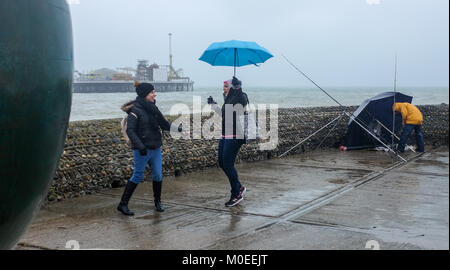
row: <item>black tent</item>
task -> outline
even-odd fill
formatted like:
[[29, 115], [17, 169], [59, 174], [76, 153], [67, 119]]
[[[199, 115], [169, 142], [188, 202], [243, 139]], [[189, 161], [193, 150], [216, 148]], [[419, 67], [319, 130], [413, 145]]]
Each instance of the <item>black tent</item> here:
[[[394, 101], [394, 93], [395, 95], [395, 102], [404, 102], [411, 103], [413, 98], [398, 92], [384, 92], [363, 102], [360, 106], [353, 114], [357, 121], [367, 128], [371, 132], [378, 137], [384, 142], [389, 143], [391, 140], [391, 133], [386, 129], [387, 127], [391, 132], [393, 128], [393, 113], [392, 108]], [[373, 148], [381, 145], [381, 143], [371, 136], [352, 119], [349, 122], [344, 145], [348, 150], [355, 149]], [[401, 128], [402, 118], [398, 113], [395, 117], [395, 132], [397, 133]], [[382, 125], [386, 127], [385, 129]]]

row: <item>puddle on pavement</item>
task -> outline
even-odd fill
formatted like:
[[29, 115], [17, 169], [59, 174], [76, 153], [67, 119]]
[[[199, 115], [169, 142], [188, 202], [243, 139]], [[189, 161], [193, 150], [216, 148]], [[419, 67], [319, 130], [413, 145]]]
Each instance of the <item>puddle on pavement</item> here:
[[344, 179], [331, 179], [333, 180], [328, 180], [329, 183], [336, 184], [345, 184], [349, 183], [349, 181]]
[[429, 165], [433, 166], [442, 167], [448, 167], [448, 164], [438, 160], [419, 159], [418, 159], [413, 162], [418, 163], [429, 166]]

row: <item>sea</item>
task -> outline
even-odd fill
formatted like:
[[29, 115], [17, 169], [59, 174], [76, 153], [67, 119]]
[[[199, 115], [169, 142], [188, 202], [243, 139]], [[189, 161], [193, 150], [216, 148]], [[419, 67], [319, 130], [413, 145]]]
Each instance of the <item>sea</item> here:
[[[256, 104], [264, 104], [269, 108], [270, 104], [277, 104], [279, 108], [306, 107], [339, 106], [336, 102], [319, 89], [311, 87], [250, 87], [243, 89], [247, 94], [251, 103]], [[125, 103], [136, 98], [136, 93], [73, 93], [70, 121], [121, 118], [125, 115], [120, 107]], [[178, 114], [178, 110], [173, 110], [175, 105], [184, 104], [184, 107], [195, 113], [207, 103], [207, 98], [211, 95], [218, 104], [223, 103], [223, 91], [221, 87], [194, 87], [194, 91], [190, 92], [157, 92], [156, 104], [163, 114]], [[344, 106], [356, 106], [360, 104], [365, 100], [383, 92], [393, 91], [392, 87], [322, 87], [326, 92]], [[449, 104], [449, 87], [399, 87], [396, 91], [413, 97], [412, 103], [416, 105]], [[193, 106], [201, 100], [202, 106]]]

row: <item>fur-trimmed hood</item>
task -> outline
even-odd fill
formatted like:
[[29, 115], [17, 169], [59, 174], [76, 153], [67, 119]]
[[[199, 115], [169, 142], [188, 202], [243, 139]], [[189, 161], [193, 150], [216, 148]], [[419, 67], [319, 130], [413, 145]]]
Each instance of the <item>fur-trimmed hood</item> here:
[[130, 111], [134, 106], [135, 100], [131, 100], [133, 101], [130, 101], [126, 103], [121, 106], [121, 109], [128, 114], [130, 113]]

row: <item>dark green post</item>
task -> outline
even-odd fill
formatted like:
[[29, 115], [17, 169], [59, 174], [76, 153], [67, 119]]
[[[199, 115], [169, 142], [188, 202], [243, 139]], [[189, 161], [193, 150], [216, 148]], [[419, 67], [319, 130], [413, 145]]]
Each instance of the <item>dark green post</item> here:
[[0, 0], [0, 7], [0, 249], [10, 249], [14, 247], [28, 227], [46, 194], [54, 176], [55, 170], [63, 149], [70, 113], [72, 94], [73, 62], [73, 48], [71, 19], [69, 7], [65, 0]]

